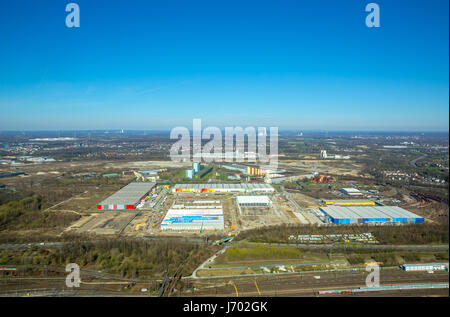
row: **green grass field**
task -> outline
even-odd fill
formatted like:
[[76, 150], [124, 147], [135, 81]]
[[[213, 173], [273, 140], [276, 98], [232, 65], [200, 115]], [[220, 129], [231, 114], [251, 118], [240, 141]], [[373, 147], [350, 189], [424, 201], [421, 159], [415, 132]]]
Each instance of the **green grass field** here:
[[[276, 246], [267, 244], [259, 243], [240, 242], [227, 249], [227, 251], [216, 259], [213, 265], [215, 267], [222, 267], [258, 265], [275, 264], [301, 264], [324, 263], [329, 263], [330, 261], [327, 252], [314, 252], [302, 250], [296, 248], [287, 246]], [[346, 261], [345, 256], [341, 254], [333, 254], [332, 258], [333, 262], [340, 261], [338, 262]]]

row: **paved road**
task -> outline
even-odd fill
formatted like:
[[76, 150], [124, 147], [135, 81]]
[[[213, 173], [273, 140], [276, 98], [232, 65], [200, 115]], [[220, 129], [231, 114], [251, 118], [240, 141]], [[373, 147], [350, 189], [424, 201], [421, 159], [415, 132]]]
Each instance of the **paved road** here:
[[182, 277], [185, 278], [191, 278], [196, 279], [201, 278], [197, 276], [197, 271], [202, 270], [200, 269], [205, 269], [205, 266], [211, 264], [209, 263], [213, 262], [216, 257], [224, 253], [231, 245], [232, 244], [229, 244], [209, 258], [193, 271], [193, 273], [188, 277]]
[[419, 157], [415, 159], [414, 159], [409, 162], [411, 166], [417, 167], [416, 163], [417, 161], [422, 159], [426, 157], [423, 155]]
[[[88, 191], [84, 191], [84, 192], [75, 196], [71, 197], [70, 198], [60, 202], [44, 210], [44, 212], [50, 211], [52, 209], [64, 203], [71, 201], [71, 200], [81, 196], [87, 193], [88, 193]], [[74, 212], [78, 214], [79, 214], [78, 212], [74, 211], [72, 212]]]
[[[292, 197], [285, 189], [286, 188], [282, 187], [283, 193], [284, 195], [294, 206], [297, 212], [301, 214], [306, 220], [307, 221], [312, 224], [322, 225], [324, 224], [317, 216], [310, 212], [307, 208], [303, 208], [299, 206], [295, 200]], [[318, 205], [319, 201], [315, 199], [298, 192], [297, 195], [302, 196], [305, 200], [308, 199]]]

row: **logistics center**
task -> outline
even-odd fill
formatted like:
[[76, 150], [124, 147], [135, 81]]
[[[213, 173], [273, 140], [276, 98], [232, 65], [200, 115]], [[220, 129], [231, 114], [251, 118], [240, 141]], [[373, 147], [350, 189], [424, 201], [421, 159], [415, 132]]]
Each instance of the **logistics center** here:
[[114, 210], [135, 209], [142, 202], [146, 200], [157, 184], [154, 182], [132, 182], [101, 202], [101, 203], [97, 205], [97, 209], [102, 210]]
[[195, 192], [200, 193], [207, 192], [230, 193], [273, 193], [274, 189], [271, 185], [265, 184], [243, 183], [238, 184], [176, 184], [172, 190], [174, 193], [179, 192]]
[[223, 230], [224, 228], [223, 208], [201, 208], [201, 206], [197, 209], [169, 209], [161, 224], [161, 230]]
[[328, 206], [318, 208], [325, 214], [326, 222], [338, 224], [352, 224], [375, 223], [390, 223], [394, 222], [399, 223], [423, 223], [426, 219], [397, 206]]

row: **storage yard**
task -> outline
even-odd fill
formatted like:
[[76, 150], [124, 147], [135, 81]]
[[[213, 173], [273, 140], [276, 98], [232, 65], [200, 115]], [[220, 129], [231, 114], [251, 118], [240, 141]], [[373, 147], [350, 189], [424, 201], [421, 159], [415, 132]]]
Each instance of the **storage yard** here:
[[238, 211], [238, 218], [239, 225], [242, 230], [252, 229], [266, 226], [286, 224], [296, 224], [300, 223], [293, 213], [292, 210], [292, 206], [286, 198], [278, 194], [276, 194], [270, 197], [268, 196], [236, 196], [236, 204]]

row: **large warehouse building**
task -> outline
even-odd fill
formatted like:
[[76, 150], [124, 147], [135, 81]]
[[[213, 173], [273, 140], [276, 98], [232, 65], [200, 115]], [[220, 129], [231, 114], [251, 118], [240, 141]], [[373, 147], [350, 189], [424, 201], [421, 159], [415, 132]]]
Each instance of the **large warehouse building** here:
[[325, 218], [327, 222], [338, 224], [352, 224], [375, 223], [387, 223], [391, 222], [404, 223], [422, 223], [425, 219], [417, 215], [402, 208], [395, 206], [328, 206], [319, 208], [325, 214]]
[[347, 200], [322, 200], [322, 203], [328, 206], [328, 205], [345, 206], [375, 206], [376, 204], [374, 201], [358, 199], [351, 199]]
[[134, 182], [127, 185], [97, 205], [97, 209], [102, 210], [116, 210], [135, 209], [140, 204], [143, 199], [144, 201], [155, 187], [157, 183], [153, 182]]
[[272, 205], [272, 202], [268, 196], [237, 196], [237, 202], [239, 206], [246, 207], [268, 207]]
[[190, 192], [201, 193], [206, 192], [229, 193], [270, 193], [274, 192], [274, 188], [270, 185], [266, 184], [259, 184], [244, 183], [240, 184], [176, 184], [171, 191], [176, 192]]
[[180, 231], [189, 230], [223, 230], [224, 226], [223, 209], [206, 209], [200, 208], [198, 209], [169, 209], [161, 224], [161, 230], [176, 230]]

